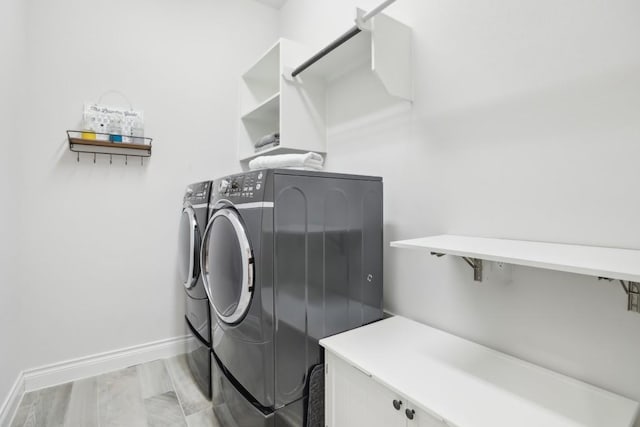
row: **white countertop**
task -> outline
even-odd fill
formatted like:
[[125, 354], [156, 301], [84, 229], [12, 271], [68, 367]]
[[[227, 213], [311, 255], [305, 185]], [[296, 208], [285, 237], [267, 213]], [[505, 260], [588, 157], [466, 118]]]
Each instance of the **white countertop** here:
[[631, 427], [640, 408], [639, 403], [444, 332], [399, 316], [395, 316], [375, 323], [320, 340], [322, 346], [354, 366], [370, 374], [374, 379], [410, 400], [417, 406], [444, 419], [450, 426], [469, 427]]

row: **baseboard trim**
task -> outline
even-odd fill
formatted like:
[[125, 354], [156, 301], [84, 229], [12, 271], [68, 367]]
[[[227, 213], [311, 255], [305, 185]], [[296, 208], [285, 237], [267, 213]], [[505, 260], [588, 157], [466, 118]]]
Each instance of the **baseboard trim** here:
[[24, 377], [23, 372], [20, 372], [17, 379], [8, 394], [7, 397], [0, 407], [0, 426], [4, 427], [9, 426], [15, 413], [22, 399], [24, 392]]
[[106, 373], [138, 364], [171, 357], [186, 353], [196, 347], [196, 338], [191, 335], [185, 335], [130, 347], [69, 360], [23, 371], [19, 373], [17, 379], [0, 409], [0, 427], [9, 426], [25, 392], [36, 390]]
[[151, 361], [175, 356], [186, 352], [189, 347], [193, 346], [195, 338], [189, 335], [185, 335], [121, 349], [88, 356], [52, 364], [37, 368], [25, 370], [23, 374], [24, 380], [24, 391], [27, 392], [102, 374], [108, 372]]

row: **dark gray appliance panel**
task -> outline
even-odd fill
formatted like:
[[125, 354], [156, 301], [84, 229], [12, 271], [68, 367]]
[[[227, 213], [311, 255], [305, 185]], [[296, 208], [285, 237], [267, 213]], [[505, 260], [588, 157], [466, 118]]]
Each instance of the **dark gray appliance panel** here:
[[382, 315], [382, 182], [378, 180], [359, 180], [274, 174], [274, 182], [274, 266], [275, 317], [276, 321], [275, 348], [276, 409], [303, 397], [309, 371], [314, 364], [321, 363], [321, 350], [317, 343], [319, 339], [380, 319]]
[[193, 329], [197, 332], [201, 339], [205, 340], [208, 345], [211, 341], [210, 314], [209, 303], [208, 299], [200, 299], [192, 298], [187, 294], [185, 303], [186, 312], [185, 317]]
[[[218, 319], [212, 311], [212, 349], [225, 368], [259, 404], [265, 407], [274, 407], [274, 398], [273, 301], [271, 279], [263, 283], [263, 268], [271, 269], [263, 256], [264, 247], [262, 243], [263, 223], [263, 215], [269, 219], [272, 217], [272, 208], [264, 208], [259, 207], [247, 208], [238, 207], [238, 211], [241, 217], [252, 248], [255, 261], [255, 282], [252, 299], [246, 316], [237, 324], [228, 324]], [[271, 257], [271, 250], [267, 250], [267, 258]], [[272, 240], [267, 237], [267, 242]]]
[[377, 188], [365, 191], [362, 201], [362, 224], [363, 228], [362, 241], [362, 264], [363, 268], [362, 277], [363, 278], [361, 299], [362, 305], [362, 324], [367, 324], [382, 318], [383, 314], [383, 257], [382, 253], [383, 243], [383, 190], [381, 185]]
[[[198, 227], [195, 221], [195, 215], [190, 218], [189, 211], [183, 210], [181, 217], [179, 228], [179, 235], [178, 239], [179, 255], [178, 268], [181, 282], [185, 283], [193, 279], [190, 274], [189, 267], [193, 264], [193, 273], [197, 272], [199, 267], [197, 263], [197, 258], [192, 250], [192, 245], [195, 249], [196, 241], [199, 237], [196, 231]], [[192, 242], [192, 232], [194, 238]]]
[[[198, 222], [198, 213], [203, 209], [188, 207], [194, 212], [194, 217], [190, 217], [186, 209], [182, 212], [179, 228], [179, 236], [178, 240], [179, 252], [178, 269], [181, 283], [191, 282], [190, 287], [184, 289], [192, 298], [207, 299], [200, 275], [199, 255], [201, 240], [202, 227], [206, 226], [206, 222]], [[191, 264], [194, 271], [188, 271]], [[191, 235], [193, 229], [193, 242]]]
[[226, 427], [276, 427], [275, 418], [273, 412], [263, 412], [245, 397], [235, 386], [227, 376], [223, 369], [212, 352], [211, 357], [212, 387], [212, 398], [213, 410], [219, 424]]
[[221, 216], [214, 219], [209, 232], [208, 249], [209, 253], [207, 270], [210, 276], [209, 280], [211, 288], [212, 303], [223, 316], [232, 315], [238, 304], [241, 295], [243, 267], [240, 244], [234, 228], [226, 217]]
[[[192, 377], [201, 391], [207, 398], [211, 398], [211, 373], [210, 360], [209, 360], [211, 351], [208, 343], [203, 341], [198, 337], [196, 335], [195, 348], [189, 348], [186, 354], [186, 358]], [[193, 334], [192, 326], [187, 319], [186, 322], [186, 329], [188, 334]]]
[[[199, 260], [201, 239], [207, 224], [208, 203], [210, 191], [211, 182], [202, 182], [189, 185], [185, 194], [183, 207], [184, 207], [179, 226], [179, 251], [178, 268], [181, 282], [186, 282], [190, 263], [193, 263], [194, 270], [192, 277], [195, 279], [191, 287], [185, 290], [192, 298], [203, 299], [207, 299], [200, 272]], [[189, 216], [186, 212], [187, 209], [191, 209], [195, 216], [195, 240], [193, 243], [193, 253], [191, 250], [191, 229], [193, 225], [190, 220]]]

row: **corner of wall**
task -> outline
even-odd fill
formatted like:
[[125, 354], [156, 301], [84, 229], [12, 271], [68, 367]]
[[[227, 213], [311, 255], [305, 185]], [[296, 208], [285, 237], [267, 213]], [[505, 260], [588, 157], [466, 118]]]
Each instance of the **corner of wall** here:
[[23, 397], [25, 389], [25, 383], [23, 373], [19, 372], [18, 377], [9, 391], [6, 398], [0, 407], [0, 427], [8, 427], [13, 419]]

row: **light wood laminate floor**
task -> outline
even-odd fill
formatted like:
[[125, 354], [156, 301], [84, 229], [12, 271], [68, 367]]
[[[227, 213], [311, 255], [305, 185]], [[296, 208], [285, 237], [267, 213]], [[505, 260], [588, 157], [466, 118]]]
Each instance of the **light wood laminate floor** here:
[[90, 378], [31, 392], [25, 394], [10, 427], [162, 427], [166, 426], [187, 427], [220, 427], [213, 414], [211, 404], [200, 391], [190, 375], [186, 357], [182, 355], [174, 358], [156, 361], [131, 367]]

